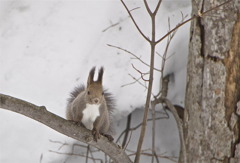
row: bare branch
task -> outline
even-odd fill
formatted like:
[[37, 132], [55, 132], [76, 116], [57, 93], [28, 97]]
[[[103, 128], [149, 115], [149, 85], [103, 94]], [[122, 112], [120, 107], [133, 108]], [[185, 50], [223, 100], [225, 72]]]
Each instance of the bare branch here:
[[106, 32], [107, 30], [116, 26], [120, 24], [120, 22], [119, 22], [112, 24], [103, 30], [102, 31], [102, 32]]
[[[134, 162], [139, 163], [142, 150], [141, 150], [144, 139], [146, 128], [146, 124], [148, 119], [148, 115], [149, 107], [151, 101], [152, 87], [154, 71], [154, 62], [155, 48], [157, 44], [167, 37], [169, 38], [167, 44], [163, 57], [162, 71], [160, 72], [163, 72], [164, 66], [167, 56], [167, 51], [171, 41], [175, 34], [177, 29], [187, 23], [196, 18], [201, 17], [208, 13], [209, 12], [222, 6], [232, 1], [233, 0], [230, 0], [209, 10], [204, 12], [200, 10], [200, 14], [196, 15], [195, 15], [187, 20], [180, 23], [174, 28], [172, 29], [166, 34], [163, 37], [156, 41], [156, 35], [155, 37], [156, 32], [155, 21], [156, 15], [160, 6], [161, 2], [161, 0], [159, 0], [155, 10], [153, 14], [146, 0], [144, 0], [144, 3], [149, 15], [151, 19], [151, 25], [152, 29], [151, 34], [151, 39], [148, 39], [142, 32], [139, 28], [132, 16], [130, 12], [124, 2], [121, 0], [121, 1], [128, 12], [133, 22], [142, 36], [150, 43], [151, 49], [150, 66], [148, 84], [148, 88], [146, 101], [144, 110], [144, 114], [143, 118], [141, 131], [139, 139], [138, 144], [136, 155]], [[164, 97], [160, 96], [157, 100], [155, 96], [155, 102], [159, 102], [163, 103], [164, 102], [172, 112], [177, 122], [179, 130], [179, 134], [181, 141], [181, 154], [183, 157], [183, 162], [186, 163], [186, 150], [183, 135], [183, 129], [181, 120], [178, 116], [177, 112], [172, 104]], [[141, 75], [141, 78], [145, 81], [147, 81], [143, 78], [143, 74], [142, 72], [138, 70], [132, 65], [134, 69], [138, 71]], [[182, 15], [182, 19], [184, 19], [183, 14]], [[170, 27], [170, 21], [169, 23], [169, 29]], [[166, 91], [163, 88], [162, 91]], [[154, 152], [152, 152], [152, 155], [154, 155]], [[163, 81], [163, 77], [162, 75], [162, 79]]]
[[114, 24], [111, 23], [112, 24], [101, 31], [104, 32], [105, 32], [111, 28], [112, 28], [121, 24], [121, 23], [129, 18], [129, 15], [128, 17], [121, 20], [116, 23], [112, 23]]
[[180, 160], [181, 158], [181, 157], [179, 157], [179, 162], [187, 163], [187, 158], [186, 153], [187, 155], [186, 151], [186, 147], [183, 131], [183, 125], [182, 121], [178, 115], [178, 113], [176, 109], [169, 100], [165, 98], [164, 101], [164, 102], [171, 111], [177, 123], [177, 125], [179, 133], [180, 140], [181, 144], [181, 148], [180, 155], [181, 156], [182, 155], [182, 158], [184, 160]]
[[155, 18], [156, 18], [154, 14], [150, 14], [151, 20], [151, 27], [152, 27], [150, 44], [151, 49], [150, 56], [150, 63], [149, 78], [147, 94], [147, 96], [145, 104], [143, 119], [143, 123], [141, 129], [140, 135], [137, 148], [136, 156], [134, 161], [135, 163], [139, 163], [140, 161], [141, 150], [145, 135], [146, 128], [147, 122], [148, 113], [151, 100], [153, 84], [154, 69], [155, 65], [154, 67], [155, 50], [156, 46], [155, 39], [156, 30], [155, 23]]
[[43, 155], [44, 154], [41, 154], [40, 159], [40, 163], [42, 163]]
[[[138, 129], [138, 128], [142, 126], [142, 123], [141, 123], [137, 125], [136, 126], [129, 129], [129, 131], [133, 131]], [[155, 118], [155, 120], [166, 119], [170, 118], [169, 117], [166, 111], [165, 113], [166, 117], [159, 117]], [[119, 136], [116, 141], [116, 143], [118, 143], [120, 139], [126, 131], [126, 129], [123, 131], [122, 132]], [[147, 122], [152, 121], [152, 120], [150, 117], [148, 120], [147, 118]]]
[[162, 1], [163, 0], [159, 0], [155, 10], [153, 13], [153, 15], [156, 15], [160, 7], [160, 5]]
[[[139, 57], [133, 53], [127, 50], [117, 46], [109, 44], [106, 45], [110, 47], [116, 48], [125, 52], [131, 55], [135, 58], [139, 60], [140, 62], [149, 67], [151, 66], [145, 62]], [[153, 69], [159, 72], [160, 72], [162, 71], [156, 68]]]
[[57, 149], [60, 150], [65, 146], [70, 145], [67, 143], [63, 143], [59, 141], [54, 141], [50, 139], [48, 140], [52, 143], [57, 143], [62, 145]]
[[146, 85], [145, 85], [138, 80], [143, 79], [141, 77], [137, 79], [135, 77], [130, 74], [127, 74], [132, 77], [134, 81], [133, 82], [122, 85], [121, 87], [125, 87], [129, 85], [137, 83], [144, 87], [146, 89], [147, 89]]
[[123, 0], [120, 0], [127, 11], [129, 15], [135, 26], [144, 39], [145, 39], [149, 42], [150, 42], [149, 38], [145, 36], [145, 35], [141, 30], [137, 24], [131, 13], [131, 12], [128, 8]]
[[[170, 160], [174, 162], [178, 162], [176, 161], [177, 157], [172, 156], [167, 156], [163, 154], [165, 153], [163, 153], [161, 154], [155, 155], [159, 158], [161, 158]], [[152, 157], [152, 154], [151, 153], [147, 153], [147, 151], [151, 151], [151, 149], [145, 149], [147, 150], [143, 150], [142, 149], [141, 154], [147, 156]], [[127, 150], [127, 151], [133, 153], [128, 155], [128, 156], [132, 156], [136, 154], [137, 153], [128, 149]]]
[[[50, 150], [48, 151], [50, 152], [63, 155], [76, 156], [82, 157], [86, 157], [87, 156], [82, 154], [68, 153], [61, 152]], [[103, 163], [103, 160], [101, 159], [91, 157], [87, 157], [90, 159], [100, 161], [102, 163]]]
[[131, 113], [128, 115], [126, 127], [125, 132], [126, 130], [125, 134], [122, 144], [122, 148], [125, 148], [125, 146], [127, 142], [128, 135], [131, 124], [131, 117], [132, 113]]
[[142, 86], [146, 89], [147, 89], [146, 85], [145, 85], [139, 81], [141, 78], [141, 77], [137, 79], [133, 76], [131, 74], [127, 74], [131, 77], [132, 77], [134, 81], [130, 83], [122, 85], [121, 87], [123, 87], [133, 84], [137, 83], [136, 82]]
[[141, 75], [142, 80], [148, 82], [150, 80], [144, 79], [144, 75], [150, 74], [148, 73], [143, 73], [139, 70], [132, 64], [131, 64], [134, 69]]
[[123, 150], [118, 147], [118, 145], [113, 143], [114, 142], [109, 142], [107, 138], [103, 136], [96, 142], [93, 138], [91, 131], [83, 127], [81, 127], [70, 121], [68, 121], [46, 110], [47, 109], [43, 106], [40, 107], [25, 101], [9, 96], [2, 94], [0, 94], [0, 108], [6, 109], [26, 116], [35, 120], [67, 136], [93, 146], [99, 149], [110, 156], [113, 160], [120, 163], [122, 161], [130, 163], [132, 162], [130, 159]]
[[124, 151], [125, 151], [127, 147], [130, 142], [132, 135], [133, 131], [130, 131], [130, 134], [129, 139], [124, 149]]
[[[85, 163], [88, 163], [88, 159], [90, 158], [89, 155], [90, 145], [88, 145], [87, 148], [86, 156], [86, 160]], [[95, 160], [95, 158], [93, 156], [94, 159], [92, 160]]]
[[158, 157], [157, 157], [155, 149], [155, 130], [156, 122], [155, 117], [156, 119], [155, 106], [157, 105], [153, 104], [152, 105], [152, 111], [151, 109], [152, 113], [152, 120], [153, 118], [152, 123], [152, 155], [153, 153], [152, 159], [152, 163], [154, 163], [154, 156], [156, 159], [157, 163], [159, 163]]
[[198, 15], [194, 15], [194, 16], [179, 24], [174, 28], [171, 30], [161, 38], [157, 41], [156, 40], [156, 44], [157, 44], [167, 37], [167, 36], [176, 30], [180, 27], [194, 19], [197, 18], [205, 16], [206, 14], [212, 11], [217, 9], [222, 6], [226, 5], [226, 4], [231, 2], [233, 0], [229, 0], [221, 4], [206, 11], [201, 13], [200, 15], [198, 12]]
[[135, 10], [140, 9], [140, 7], [137, 7], [132, 9], [129, 11], [131, 12]]
[[146, 0], [144, 0], [144, 3], [146, 8], [149, 15], [152, 15], [153, 14], [149, 7], [149, 6]]

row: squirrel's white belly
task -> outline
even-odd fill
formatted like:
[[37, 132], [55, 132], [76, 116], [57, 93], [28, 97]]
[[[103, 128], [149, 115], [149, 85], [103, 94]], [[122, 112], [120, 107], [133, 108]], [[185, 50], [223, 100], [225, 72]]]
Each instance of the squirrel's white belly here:
[[97, 117], [100, 115], [99, 108], [100, 105], [90, 104], [86, 104], [86, 108], [84, 109], [82, 113], [83, 113], [82, 122], [87, 129], [92, 130], [93, 128], [93, 124]]

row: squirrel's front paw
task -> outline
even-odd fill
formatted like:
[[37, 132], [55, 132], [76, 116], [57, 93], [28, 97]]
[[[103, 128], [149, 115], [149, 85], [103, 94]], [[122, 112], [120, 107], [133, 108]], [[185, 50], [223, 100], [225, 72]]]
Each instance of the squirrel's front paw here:
[[95, 129], [97, 128], [93, 128], [92, 133], [93, 136], [95, 141], [97, 142], [97, 139], [100, 139], [100, 134], [98, 130]]
[[106, 137], [107, 137], [107, 139], [111, 142], [115, 139], [110, 135], [106, 134], [102, 134]]

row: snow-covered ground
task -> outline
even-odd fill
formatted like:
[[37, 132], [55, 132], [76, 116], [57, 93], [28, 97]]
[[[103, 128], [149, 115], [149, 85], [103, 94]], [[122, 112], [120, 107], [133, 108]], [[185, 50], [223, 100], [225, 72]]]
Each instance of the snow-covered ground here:
[[[149, 68], [125, 52], [106, 45], [111, 44], [126, 49], [141, 57], [147, 63], [149, 59], [149, 46], [137, 31], [120, 1], [108, 0], [14, 0], [0, 0], [0, 93], [7, 94], [28, 101], [37, 105], [44, 105], [50, 111], [64, 118], [66, 101], [73, 87], [81, 83], [86, 83], [88, 72], [94, 66], [105, 66], [105, 71], [103, 81], [105, 87], [112, 92], [117, 100], [117, 110], [114, 118], [119, 120], [138, 107], [144, 105], [146, 93], [146, 89], [137, 83], [129, 85], [133, 80], [132, 76], [139, 78], [139, 73], [132, 68], [131, 63], [140, 70], [146, 72]], [[56, 148], [54, 143], [49, 143], [49, 139], [54, 140], [70, 141], [70, 139], [37, 122], [18, 114], [0, 109], [0, 162], [9, 163], [30, 162], [49, 162], [64, 157], [47, 151]], [[169, 99], [175, 104], [183, 105], [184, 98], [186, 71], [189, 31], [189, 24], [179, 29], [170, 47], [169, 55], [174, 54], [167, 62], [165, 74], [173, 74], [169, 89]], [[169, 1], [163, 0], [157, 19], [157, 34], [159, 38], [167, 32], [168, 28], [167, 20], [169, 16], [172, 28], [181, 20], [181, 11], [185, 14], [190, 14], [190, 2], [181, 0]], [[142, 1], [126, 1], [130, 9], [141, 7], [132, 12], [143, 32], [150, 37], [150, 22]], [[156, 73], [154, 83], [154, 93], [158, 93], [160, 74]], [[157, 47], [157, 51], [162, 55], [165, 45], [165, 41]], [[158, 69], [161, 65], [161, 58], [157, 56], [155, 64]], [[152, 7], [155, 1], [150, 1]]]

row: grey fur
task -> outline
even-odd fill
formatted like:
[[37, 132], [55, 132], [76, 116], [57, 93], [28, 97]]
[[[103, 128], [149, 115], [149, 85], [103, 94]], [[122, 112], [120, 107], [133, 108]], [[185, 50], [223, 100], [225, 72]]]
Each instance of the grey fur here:
[[[99, 69], [98, 79], [95, 83], [93, 80], [95, 70], [94, 66], [89, 73], [87, 88], [83, 85], [78, 86], [74, 88], [74, 89], [70, 94], [70, 98], [68, 98], [68, 100], [66, 114], [67, 119], [70, 120], [81, 123], [81, 122], [83, 115], [82, 111], [86, 108], [86, 104], [93, 104], [95, 101], [90, 98], [89, 96], [99, 97], [98, 101], [100, 105], [99, 110], [100, 114], [99, 118], [96, 119], [94, 123], [94, 128], [98, 130], [100, 134], [108, 134], [113, 133], [113, 128], [111, 125], [111, 120], [112, 114], [115, 108], [115, 104], [114, 99], [111, 93], [110, 94], [107, 90], [103, 90], [102, 85], [103, 68]], [[92, 86], [91, 90], [89, 87], [91, 87]]]

